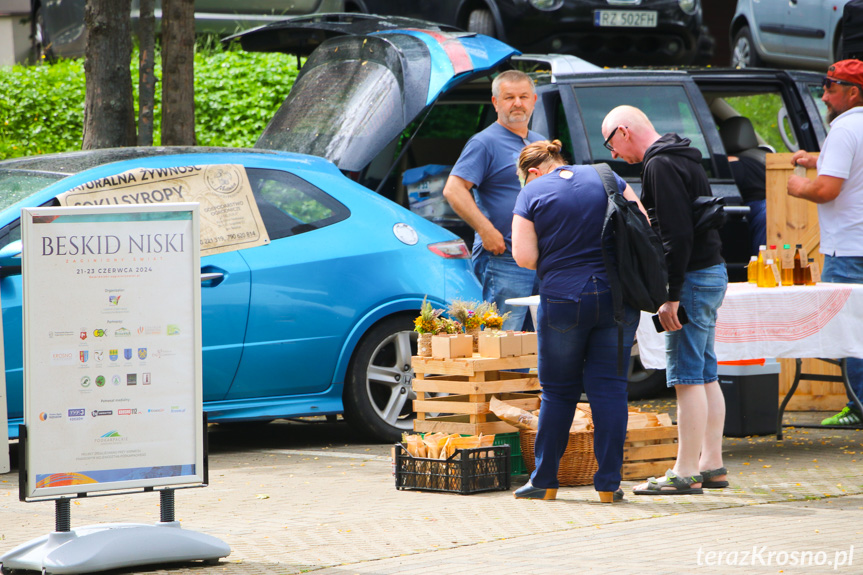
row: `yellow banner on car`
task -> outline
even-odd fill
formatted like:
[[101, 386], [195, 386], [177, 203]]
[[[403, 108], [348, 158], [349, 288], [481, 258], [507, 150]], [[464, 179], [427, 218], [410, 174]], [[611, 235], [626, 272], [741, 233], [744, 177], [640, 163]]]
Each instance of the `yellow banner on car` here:
[[200, 248], [202, 256], [267, 244], [270, 241], [259, 211], [244, 166], [232, 164], [168, 167], [164, 168], [138, 168], [76, 186], [58, 197], [61, 206], [128, 205], [186, 202], [200, 203]]

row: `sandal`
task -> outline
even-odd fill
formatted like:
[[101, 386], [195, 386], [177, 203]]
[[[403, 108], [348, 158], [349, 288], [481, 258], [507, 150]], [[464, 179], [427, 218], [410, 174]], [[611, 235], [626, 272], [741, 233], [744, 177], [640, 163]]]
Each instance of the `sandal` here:
[[727, 475], [727, 470], [724, 466], [713, 470], [702, 471], [700, 474], [703, 478], [702, 485], [703, 488], [725, 488], [729, 486], [729, 482], [725, 480], [716, 481], [711, 478], [718, 476]]
[[702, 475], [697, 475], [686, 477], [682, 477], [676, 474], [673, 470], [669, 469], [663, 478], [658, 479], [654, 478], [650, 478], [642, 489], [634, 488], [633, 493], [637, 495], [654, 495], [665, 494], [669, 495], [688, 494], [702, 494], [704, 490], [700, 487], [695, 488], [691, 485], [702, 482]]

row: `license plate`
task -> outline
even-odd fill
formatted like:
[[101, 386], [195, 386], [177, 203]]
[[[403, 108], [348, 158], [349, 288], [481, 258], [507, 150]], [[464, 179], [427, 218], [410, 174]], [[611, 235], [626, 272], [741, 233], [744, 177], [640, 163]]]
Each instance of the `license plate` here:
[[594, 14], [594, 25], [600, 27], [657, 27], [657, 11], [605, 10], [597, 10]]

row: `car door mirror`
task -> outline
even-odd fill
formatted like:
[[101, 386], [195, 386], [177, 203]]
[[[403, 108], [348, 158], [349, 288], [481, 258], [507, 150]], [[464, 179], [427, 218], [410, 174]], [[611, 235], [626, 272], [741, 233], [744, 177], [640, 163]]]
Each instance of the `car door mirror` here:
[[0, 259], [7, 258], [20, 258], [22, 251], [22, 240], [16, 240], [11, 242], [0, 249]]

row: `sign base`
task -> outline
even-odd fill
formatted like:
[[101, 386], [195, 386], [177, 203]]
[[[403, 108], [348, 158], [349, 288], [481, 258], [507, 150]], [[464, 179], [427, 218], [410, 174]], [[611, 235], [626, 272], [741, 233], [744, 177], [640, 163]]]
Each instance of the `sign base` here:
[[3, 568], [40, 571], [44, 573], [69, 574], [83, 574], [133, 566], [202, 560], [207, 561], [216, 561], [231, 554], [230, 546], [215, 537], [182, 529], [178, 521], [150, 524], [99, 524], [82, 527], [68, 531], [54, 532], [21, 545], [0, 557], [0, 573]]

